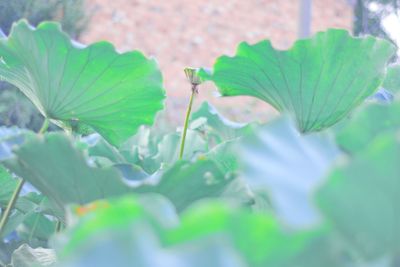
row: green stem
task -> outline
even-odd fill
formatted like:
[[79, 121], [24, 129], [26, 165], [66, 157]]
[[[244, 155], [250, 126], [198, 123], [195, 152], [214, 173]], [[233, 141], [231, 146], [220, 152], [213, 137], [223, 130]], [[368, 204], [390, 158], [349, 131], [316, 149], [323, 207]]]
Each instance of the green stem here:
[[46, 118], [45, 119], [40, 130], [39, 130], [38, 134], [42, 134], [46, 132], [49, 126], [49, 120], [50, 119]]
[[56, 224], [55, 233], [59, 233], [62, 229], [62, 224], [60, 219], [57, 219]]
[[0, 222], [0, 235], [1, 237], [4, 230], [10, 214], [18, 198], [20, 192], [24, 184], [24, 180], [22, 179], [20, 179], [17, 184], [17, 186], [13, 193], [3, 214]]
[[184, 151], [185, 142], [188, 125], [191, 111], [194, 97], [196, 92], [196, 88], [195, 85], [193, 85], [188, 107], [186, 113], [183, 132], [181, 142], [180, 148], [179, 159], [182, 159]]
[[[11, 212], [15, 204], [18, 199], [20, 192], [25, 182], [23, 179], [19, 179], [16, 187], [8, 203], [6, 208], [2, 214], [0, 222], [0, 236], [1, 236], [4, 230], [8, 220]], [[49, 121], [46, 117], [41, 128], [38, 133], [38, 134], [42, 134], [48, 129], [49, 123]]]

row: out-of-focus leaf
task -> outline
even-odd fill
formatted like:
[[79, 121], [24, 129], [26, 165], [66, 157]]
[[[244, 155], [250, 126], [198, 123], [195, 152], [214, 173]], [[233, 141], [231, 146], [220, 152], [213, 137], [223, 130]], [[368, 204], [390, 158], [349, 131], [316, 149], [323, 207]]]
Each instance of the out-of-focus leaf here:
[[[158, 146], [158, 153], [154, 157], [154, 159], [159, 167], [162, 164], [170, 164], [176, 162], [178, 159], [181, 137], [179, 134], [169, 134], [163, 138]], [[207, 148], [207, 145], [205, 141], [198, 133], [194, 131], [188, 130], [185, 142], [185, 150], [183, 155], [183, 159], [188, 160], [192, 158], [195, 153], [205, 152]]]
[[309, 227], [319, 222], [321, 217], [311, 201], [314, 191], [323, 180], [330, 169], [332, 163], [340, 153], [331, 137], [327, 134], [316, 133], [305, 135], [301, 134], [287, 117], [283, 117], [262, 127], [252, 136], [245, 139], [242, 150], [238, 152], [243, 166], [244, 176], [256, 191], [260, 189], [268, 192], [272, 203], [280, 219], [293, 227]]
[[387, 71], [386, 77], [382, 85], [382, 87], [394, 94], [398, 93], [400, 90], [400, 65], [393, 65], [395, 66], [390, 66]]
[[204, 155], [208, 158], [214, 161], [219, 168], [225, 173], [235, 172], [239, 169], [238, 163], [238, 159], [237, 155], [236, 144], [238, 140], [232, 140], [230, 141], [224, 142], [216, 146], [211, 150], [207, 153]]
[[183, 215], [180, 227], [169, 231], [167, 237], [167, 243], [172, 244], [177, 244], [212, 236], [217, 237], [222, 234], [229, 236], [233, 245], [237, 250], [247, 261], [249, 266], [255, 267], [258, 266], [308, 266], [298, 263], [296, 260], [308, 246], [312, 244], [325, 230], [321, 230], [295, 233], [287, 233], [281, 229], [277, 221], [270, 215], [262, 214], [258, 214], [232, 208], [217, 202], [210, 205], [203, 204], [194, 207]]
[[110, 143], [118, 146], [137, 131], [138, 127], [143, 124], [152, 124], [156, 112], [162, 109], [165, 95], [162, 85], [162, 77], [155, 61], [147, 59], [142, 53], [135, 51], [122, 54], [117, 53], [112, 45], [106, 42], [99, 42], [83, 48], [70, 40], [61, 30], [59, 24], [49, 22], [41, 23], [35, 30], [25, 21], [21, 21], [13, 25], [9, 38], [0, 40], [0, 75], [2, 79], [18, 87], [32, 102], [44, 116], [60, 126], [70, 129], [84, 129], [91, 127], [104, 137]]
[[[160, 227], [160, 221], [155, 219], [133, 198], [126, 198], [109, 202], [109, 206], [94, 210], [83, 217], [75, 225], [59, 235], [55, 241], [68, 241], [66, 245], [59, 249], [60, 262], [69, 267], [92, 266], [100, 267], [107, 266], [126, 267], [131, 266], [182, 267], [186, 266], [235, 267], [260, 267], [264, 266], [285, 267], [320, 267], [321, 261], [326, 255], [310, 254], [311, 249], [318, 248], [317, 244], [326, 244], [320, 242], [326, 233], [325, 229], [295, 233], [288, 233], [281, 229], [278, 223], [270, 215], [256, 214], [231, 207], [218, 202], [205, 203], [193, 207], [184, 215], [180, 224]], [[325, 266], [334, 267], [329, 262], [323, 262]]]
[[56, 256], [54, 250], [38, 247], [40, 248], [31, 248], [28, 244], [24, 244], [14, 251], [12, 258], [11, 267], [39, 267], [52, 266], [56, 261]]
[[355, 153], [362, 150], [370, 145], [374, 138], [385, 132], [400, 130], [400, 102], [397, 101], [389, 105], [375, 104], [370, 104], [358, 110], [352, 119], [348, 122], [345, 125], [337, 134], [336, 138], [339, 145], [346, 151], [351, 153]]
[[14, 127], [9, 128], [5, 127], [0, 127], [0, 160], [4, 160], [8, 158], [12, 157], [12, 149], [14, 146], [21, 145], [26, 140], [30, 137], [33, 136], [33, 133], [25, 130]]
[[116, 148], [110, 145], [104, 140], [100, 138], [99, 137], [95, 145], [90, 146], [88, 150], [89, 156], [94, 157], [101, 157], [109, 159], [111, 162], [116, 163], [126, 163], [125, 159]]
[[376, 258], [400, 251], [400, 233], [399, 229], [400, 217], [400, 175], [400, 144], [398, 136], [392, 133], [386, 133], [377, 138], [361, 153], [356, 154], [353, 158], [344, 162], [332, 172], [327, 183], [318, 192], [318, 201], [323, 213], [334, 225], [344, 237], [347, 242], [355, 247], [361, 255], [368, 259]]
[[218, 58], [214, 66], [213, 74], [209, 75], [205, 71], [199, 72], [203, 79], [212, 80], [217, 86], [222, 95], [227, 96], [247, 95], [256, 97], [269, 103], [278, 110], [287, 112], [295, 117], [299, 129], [303, 132], [308, 132], [324, 129], [334, 124], [347, 115], [351, 110], [376, 91], [383, 80], [386, 64], [395, 52], [395, 48], [388, 41], [371, 37], [353, 38], [344, 30], [334, 29], [318, 33], [312, 38], [297, 41], [290, 50], [282, 51], [273, 48], [270, 41], [263, 41], [253, 45], [245, 43], [240, 44], [234, 57], [223, 56]]
[[142, 181], [150, 176], [140, 167], [132, 164], [114, 164], [113, 167], [117, 169], [121, 172], [123, 178], [124, 178], [129, 181]]
[[[125, 231], [133, 225], [140, 221], [145, 222], [161, 231], [161, 228], [174, 227], [177, 223], [177, 216], [171, 203], [162, 196], [153, 194], [133, 197], [125, 197], [118, 199], [112, 199], [108, 201], [103, 200], [94, 202], [84, 206], [74, 206], [70, 208], [68, 222], [68, 228], [57, 236], [53, 242], [60, 255], [64, 257], [69, 256], [71, 252], [82, 249], [91, 238], [98, 236], [102, 239], [109, 238], [106, 234], [102, 237], [98, 234], [121, 229]], [[134, 238], [130, 237], [131, 241], [125, 240], [129, 242], [135, 242]]]
[[214, 132], [220, 140], [218, 140], [219, 142], [224, 141], [230, 140], [244, 135], [250, 133], [252, 129], [251, 125], [231, 121], [225, 118], [220, 114], [218, 112], [211, 104], [207, 102], [203, 102], [199, 109], [191, 115], [191, 120], [192, 122], [200, 118], [205, 118], [206, 120], [205, 124], [208, 126], [206, 130], [207, 134], [210, 134], [210, 130]]
[[205, 198], [213, 198], [221, 196], [226, 188], [233, 179], [233, 176], [228, 177], [217, 167], [215, 163], [209, 160], [199, 160], [193, 163], [183, 161], [179, 161], [170, 168], [165, 171], [160, 178], [160, 180], [153, 185], [143, 185], [134, 190], [135, 192], [142, 193], [158, 193], [168, 198], [174, 204], [178, 211], [182, 211], [195, 201]]
[[117, 195], [125, 194], [129, 191], [130, 187], [125, 184], [117, 170], [110, 168], [106, 169], [92, 168], [88, 166], [81, 151], [76, 149], [70, 139], [61, 133], [51, 133], [42, 137], [38, 137], [27, 142], [14, 151], [15, 158], [8, 160], [4, 163], [10, 170], [29, 182], [60, 207], [70, 203], [75, 203], [84, 204], [95, 200]]

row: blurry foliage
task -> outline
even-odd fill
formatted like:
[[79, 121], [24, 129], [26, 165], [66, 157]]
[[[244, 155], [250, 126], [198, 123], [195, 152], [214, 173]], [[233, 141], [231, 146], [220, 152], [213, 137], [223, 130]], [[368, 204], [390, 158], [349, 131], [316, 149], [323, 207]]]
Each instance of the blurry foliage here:
[[[37, 26], [40, 22], [48, 20], [55, 20], [60, 22], [64, 31], [75, 39], [79, 37], [86, 28], [89, 18], [85, 10], [85, 0], [0, 0], [0, 33], [9, 34], [12, 23], [22, 18], [27, 19], [32, 25]], [[15, 89], [13, 86], [0, 81], [0, 125], [15, 125], [24, 128], [28, 128], [37, 131], [42, 123], [43, 118], [31, 103], [20, 91]]]
[[79, 38], [80, 34], [85, 30], [89, 18], [85, 11], [85, 0], [5, 0], [0, 0], [0, 26], [3, 32], [8, 35], [13, 22], [23, 18], [27, 19], [32, 25], [37, 26], [40, 22], [48, 20], [54, 20], [60, 22], [64, 31], [68, 33], [74, 39]]
[[391, 37], [387, 31], [382, 24], [383, 19], [389, 15], [393, 14], [397, 16], [399, 11], [400, 1], [398, 0], [357, 0], [355, 5], [354, 12], [355, 17], [354, 21], [353, 30], [355, 35], [369, 34], [390, 40], [391, 42], [395, 44], [394, 40]]

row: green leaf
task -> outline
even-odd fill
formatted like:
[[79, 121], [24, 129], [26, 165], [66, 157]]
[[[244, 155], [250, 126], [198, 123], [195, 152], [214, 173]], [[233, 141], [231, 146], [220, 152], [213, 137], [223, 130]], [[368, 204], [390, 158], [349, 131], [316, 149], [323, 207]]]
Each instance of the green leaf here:
[[[181, 135], [173, 133], [165, 135], [158, 145], [158, 152], [153, 158], [156, 163], [157, 169], [163, 164], [171, 165], [178, 160], [181, 137]], [[187, 160], [191, 160], [196, 153], [203, 152], [207, 151], [207, 145], [204, 139], [200, 135], [200, 134], [192, 130], [188, 130], [185, 143], [186, 148], [183, 155], [183, 159]]]
[[[172, 227], [178, 224], [178, 219], [173, 206], [167, 199], [159, 195], [153, 194], [144, 195], [132, 197], [133, 196], [107, 200], [97, 201], [88, 205], [89, 211], [84, 214], [80, 214], [79, 210], [86, 207], [70, 207], [68, 214], [71, 218], [68, 218], [69, 225], [64, 232], [57, 236], [55, 236], [54, 245], [62, 257], [67, 257], [72, 251], [79, 251], [85, 247], [84, 244], [94, 237], [101, 237], [100, 233], [110, 232], [120, 229], [134, 229], [133, 225], [140, 221], [147, 223], [149, 227], [159, 228], [160, 232], [163, 228]], [[141, 226], [135, 225], [139, 228]]]
[[204, 198], [213, 198], [223, 196], [224, 191], [233, 179], [233, 176], [226, 176], [211, 160], [198, 160], [197, 162], [191, 163], [184, 161], [179, 161], [163, 173], [158, 182], [156, 180], [155, 185], [148, 185], [144, 184], [136, 189], [135, 192], [140, 193], [158, 193], [168, 198], [175, 206], [179, 212], [185, 209], [194, 202]]
[[35, 29], [29, 26], [26, 21], [20, 21], [14, 25], [8, 39], [0, 39], [0, 77], [6, 81], [16, 86], [27, 96], [43, 115], [62, 127], [72, 129], [82, 129], [88, 126], [100, 133], [107, 141], [114, 145], [119, 145], [136, 132], [139, 126], [143, 124], [152, 124], [155, 114], [163, 107], [164, 91], [162, 87], [162, 78], [155, 61], [145, 58], [142, 53], [135, 51], [122, 54], [117, 53], [112, 45], [106, 42], [99, 42], [83, 48], [70, 40], [60, 29], [59, 24], [48, 22], [42, 23]]
[[210, 159], [215, 162], [215, 163], [220, 169], [220, 170], [226, 174], [230, 173], [235, 172], [239, 169], [239, 165], [238, 161], [236, 145], [238, 140], [231, 140], [222, 143], [216, 146], [207, 153], [205, 155], [206, 158]]
[[233, 245], [237, 250], [248, 262], [248, 266], [304, 266], [295, 260], [309, 245], [325, 231], [320, 230], [295, 233], [285, 232], [271, 215], [253, 213], [230, 207], [224, 204], [211, 202], [195, 206], [183, 214], [180, 226], [168, 232], [166, 237], [168, 245], [175, 244], [184, 244], [190, 241], [198, 240], [207, 236], [217, 238], [225, 235], [229, 236]]
[[12, 259], [11, 266], [14, 267], [39, 267], [52, 266], [56, 261], [56, 256], [54, 250], [38, 247], [40, 248], [31, 248], [28, 244], [24, 244], [18, 248], [12, 255]]
[[361, 255], [368, 259], [376, 258], [400, 251], [400, 232], [398, 228], [400, 220], [400, 179], [400, 142], [398, 136], [392, 133], [386, 133], [377, 138], [361, 153], [356, 154], [353, 159], [346, 160], [332, 172], [327, 183], [318, 192], [317, 199], [322, 212], [333, 224], [344, 237], [347, 242], [355, 247]]
[[333, 162], [339, 156], [339, 151], [334, 142], [333, 137], [326, 133], [316, 133], [305, 135], [300, 134], [291, 121], [286, 117], [282, 117], [257, 130], [255, 134], [245, 138], [241, 149], [238, 153], [244, 173], [244, 177], [255, 190], [262, 190], [269, 193], [272, 205], [276, 211], [279, 218], [292, 227], [309, 227], [320, 222], [319, 212], [311, 201], [313, 193], [319, 184], [323, 181]]
[[355, 153], [362, 150], [370, 145], [371, 142], [379, 135], [386, 132], [393, 132], [400, 129], [400, 102], [398, 101], [389, 105], [379, 104], [370, 104], [358, 110], [354, 115], [352, 119], [341, 128], [337, 134], [336, 139], [339, 145], [346, 151], [350, 153]]
[[218, 137], [220, 142], [225, 140], [226, 141], [242, 136], [251, 132], [252, 126], [248, 124], [234, 122], [229, 120], [225, 118], [216, 110], [214, 106], [207, 102], [203, 102], [199, 109], [191, 115], [191, 120], [193, 124], [197, 120], [201, 118], [206, 118], [206, 125], [211, 129], [206, 129], [206, 133], [209, 135], [211, 131], [215, 133]]
[[32, 212], [25, 218], [23, 223], [17, 228], [17, 232], [20, 239], [24, 240], [31, 245], [40, 244], [46, 244], [51, 235], [54, 234], [56, 228], [56, 224], [55, 220], [51, 220], [43, 214], [38, 212]]
[[0, 166], [0, 186], [1, 184], [0, 191], [0, 207], [4, 209], [7, 205], [15, 189], [17, 184], [17, 180], [13, 178], [9, 172], [1, 165]]
[[1, 239], [7, 236], [13, 232], [27, 217], [30, 213], [25, 213], [21, 212], [18, 210], [14, 209], [13, 213], [10, 215], [0, 237]]
[[242, 43], [238, 47], [236, 56], [232, 57], [223, 56], [218, 58], [214, 66], [213, 74], [209, 75], [203, 70], [200, 74], [203, 79], [212, 80], [224, 96], [248, 95], [256, 97], [269, 103], [278, 110], [287, 112], [295, 117], [299, 129], [303, 132], [308, 132], [324, 129], [334, 124], [344, 117], [355, 107], [377, 90], [382, 81], [387, 63], [395, 51], [394, 46], [384, 40], [372, 37], [352, 38], [345, 30], [330, 30], [316, 34], [313, 38], [297, 41], [292, 48], [286, 51], [277, 50], [273, 48], [270, 41], [263, 41], [253, 45]]
[[391, 93], [395, 94], [400, 91], [400, 65], [393, 65], [388, 68], [386, 76], [384, 81], [382, 85], [385, 89], [390, 91]]
[[6, 167], [16, 174], [32, 184], [36, 188], [62, 208], [67, 204], [72, 203], [84, 204], [95, 200], [126, 193], [131, 189], [125, 184], [117, 170], [110, 168], [106, 168], [102, 169], [89, 167], [81, 151], [76, 149], [70, 139], [61, 133], [51, 133], [42, 137], [38, 137], [27, 142], [14, 151], [16, 157], [5, 162]]
[[[79, 220], [77, 224], [69, 228], [56, 238], [56, 242], [68, 242], [59, 251], [61, 264], [65, 262], [71, 263], [62, 266], [117, 266], [121, 267], [130, 266], [172, 266], [176, 267], [193, 266], [197, 267], [206, 266], [242, 267], [246, 266], [259, 267], [265, 266], [286, 267], [298, 266], [303, 267], [320, 267], [321, 263], [330, 267], [330, 261], [322, 262], [317, 259], [328, 259], [318, 252], [326, 253], [328, 249], [318, 249], [318, 245], [329, 245], [320, 241], [328, 231], [324, 229], [294, 233], [284, 231], [273, 217], [263, 214], [256, 214], [233, 207], [228, 206], [220, 202], [207, 202], [193, 207], [184, 214], [180, 224], [165, 226], [160, 226], [160, 220], [154, 218], [154, 214], [161, 213], [164, 208], [159, 206], [153, 207], [153, 214], [133, 197], [127, 197], [110, 202], [103, 208], [96, 209]], [[146, 202], [152, 202], [150, 197]], [[314, 254], [310, 253], [313, 248]]]

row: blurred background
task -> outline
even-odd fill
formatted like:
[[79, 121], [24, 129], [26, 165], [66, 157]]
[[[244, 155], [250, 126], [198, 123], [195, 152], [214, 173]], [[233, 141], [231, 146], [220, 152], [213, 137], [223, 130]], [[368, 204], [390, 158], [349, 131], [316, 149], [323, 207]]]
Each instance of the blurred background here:
[[[323, 31], [329, 28], [344, 28], [356, 35], [371, 34], [388, 39], [395, 43], [400, 39], [400, 31], [394, 30], [400, 28], [400, 21], [398, 15], [399, 0], [291, 0], [287, 1], [275, 0], [203, 0], [199, 1], [179, 0], [9, 0], [0, 0], [0, 26], [3, 33], [7, 35], [13, 22], [21, 18], [26, 18], [35, 25], [44, 20], [56, 20], [61, 22], [65, 31], [82, 43], [88, 44], [96, 41], [105, 40], [112, 42], [120, 52], [137, 49], [157, 59], [163, 73], [167, 95], [167, 108], [162, 116], [173, 126], [182, 125], [184, 112], [190, 93], [190, 86], [187, 82], [183, 70], [186, 66], [201, 67], [211, 67], [217, 57], [224, 54], [233, 55], [238, 44], [242, 41], [254, 43], [264, 39], [270, 39], [275, 47], [282, 49], [289, 48], [296, 39], [307, 37], [318, 31]], [[217, 107], [225, 116], [238, 121], [267, 120], [276, 115], [275, 111], [264, 102], [244, 97], [224, 98], [215, 97], [215, 90], [211, 84], [203, 84], [195, 106], [206, 99]], [[37, 130], [41, 124], [41, 119], [29, 102], [8, 85], [1, 84], [0, 124], [28, 127]]]

